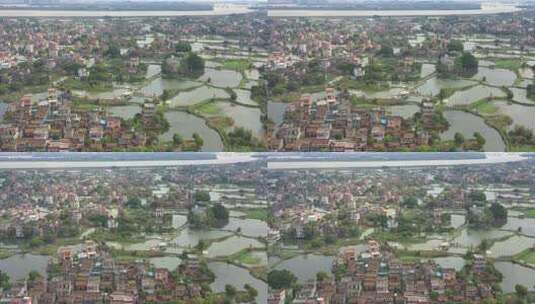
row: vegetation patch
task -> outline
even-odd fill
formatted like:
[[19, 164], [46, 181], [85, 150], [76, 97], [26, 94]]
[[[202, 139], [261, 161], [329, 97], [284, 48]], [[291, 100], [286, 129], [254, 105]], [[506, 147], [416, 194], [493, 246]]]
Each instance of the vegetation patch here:
[[522, 61], [519, 59], [497, 59], [495, 62], [495, 68], [506, 69], [510, 70], [515, 71], [522, 67]]
[[535, 265], [535, 251], [533, 248], [529, 248], [514, 256], [513, 259], [513, 260], [521, 263], [525, 263], [533, 265]]
[[244, 249], [230, 257], [231, 259], [236, 261], [241, 264], [251, 265], [255, 265], [260, 263], [261, 262], [261, 258], [257, 256], [254, 255], [252, 250], [246, 249]]
[[236, 210], [245, 213], [247, 218], [260, 220], [263, 221], [267, 221], [269, 213], [268, 214], [268, 209], [262, 208], [241, 208], [243, 209], [238, 209]]
[[214, 115], [218, 113], [219, 112], [219, 108], [216, 104], [216, 103], [211, 101], [209, 102], [205, 102], [198, 105], [193, 108], [197, 111], [202, 115]]
[[531, 218], [535, 218], [535, 208], [516, 208], [513, 210], [519, 211], [523, 213], [525, 217]]
[[470, 106], [470, 108], [481, 114], [486, 115], [493, 114], [497, 112], [498, 111], [498, 107], [497, 107], [486, 99], [485, 99], [474, 102]]
[[222, 68], [225, 69], [237, 71], [239, 72], [244, 71], [250, 68], [251, 66], [251, 61], [247, 59], [228, 59], [222, 62]]

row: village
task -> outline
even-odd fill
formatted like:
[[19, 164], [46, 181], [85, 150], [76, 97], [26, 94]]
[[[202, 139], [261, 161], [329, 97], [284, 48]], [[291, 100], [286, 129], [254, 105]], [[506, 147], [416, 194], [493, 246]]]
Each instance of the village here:
[[165, 303], [178, 300], [190, 303], [203, 300], [218, 303], [225, 300], [240, 303], [264, 303], [268, 300], [265, 276], [267, 265], [265, 238], [267, 234], [267, 209], [261, 184], [254, 182], [261, 179], [258, 162], [243, 165], [219, 165], [193, 167], [116, 169], [1, 171], [0, 254], [0, 299], [12, 303]]
[[[363, 18], [306, 18], [274, 17], [271, 41], [274, 49], [270, 54], [264, 74], [267, 86], [268, 112], [267, 138], [270, 149], [285, 151], [384, 151], [408, 150], [415, 151], [508, 151], [529, 150], [529, 132], [534, 127], [521, 118], [532, 109], [533, 99], [533, 35], [527, 34], [534, 21], [520, 12], [490, 16]], [[360, 137], [374, 138], [370, 134], [375, 126], [380, 140], [389, 120], [387, 116], [398, 120], [397, 115], [407, 122], [402, 133], [394, 137], [394, 141], [363, 143]], [[353, 114], [372, 116], [384, 112], [381, 123], [364, 127], [355, 135]], [[328, 107], [326, 118], [314, 115], [315, 108]], [[322, 129], [321, 134], [309, 134], [306, 130]], [[335, 99], [329, 99], [327, 90], [334, 92]], [[324, 142], [318, 147], [310, 142]], [[433, 118], [425, 121], [426, 113]], [[340, 134], [340, 129], [345, 129], [345, 134]], [[302, 113], [295, 115], [296, 109]]]
[[[430, 136], [425, 130], [417, 131], [408, 128], [408, 123], [400, 116], [388, 115], [383, 108], [369, 109], [354, 107], [348, 102], [339, 101], [341, 95], [337, 96], [333, 88], [328, 88], [325, 93], [326, 99], [313, 102], [310, 95], [305, 96], [295, 103], [288, 106], [285, 115], [288, 122], [281, 125], [278, 129], [274, 139], [270, 143], [270, 149], [277, 151], [331, 151], [340, 152], [357, 151], [414, 150], [419, 146], [430, 144]], [[422, 118], [432, 124], [434, 112], [432, 104], [426, 104]]]
[[0, 0], [0, 304], [447, 304], [452, 303], [519, 304], [535, 303], [535, 72], [535, 4], [528, 1], [501, 3], [442, 1], [338, 1], [290, 0], [202, 2], [134, 1]]
[[[53, 19], [6, 18], [1, 20], [0, 31], [1, 40], [9, 42], [0, 46], [0, 117], [2, 129], [2, 150], [7, 151], [197, 151], [254, 150], [263, 149], [264, 102], [251, 94], [259, 84], [259, 68], [265, 60], [264, 34], [252, 35], [264, 29], [254, 26], [264, 22], [260, 16], [252, 15], [247, 18], [248, 27], [237, 23], [238, 17], [216, 17], [208, 19], [217, 32], [209, 32], [204, 27], [203, 18], [191, 17], [171, 20], [165, 19], [61, 19], [61, 26]], [[147, 111], [154, 111], [157, 115], [152, 123], [146, 124]], [[82, 121], [81, 125], [69, 126], [69, 120], [75, 123]], [[39, 129], [39, 134], [32, 134], [33, 129]], [[21, 116], [19, 112], [28, 112], [28, 116]]]
[[[534, 145], [531, 116], [534, 102], [534, 38], [530, 30], [534, 24], [530, 9], [501, 14], [440, 17], [310, 18], [271, 17], [260, 11], [238, 15], [155, 18], [61, 19], [59, 24], [52, 18], [6, 18], [1, 20], [0, 37], [5, 42], [0, 49], [0, 110], [2, 121], [3, 150], [16, 151], [80, 151], [129, 151], [133, 150], [162, 151], [405, 151], [530, 151]], [[25, 133], [28, 122], [14, 122], [9, 114], [31, 98], [32, 112], [54, 110], [47, 106], [48, 90], [55, 90], [70, 106], [71, 116], [75, 113], [82, 119], [100, 112], [100, 125], [83, 125], [72, 134], [36, 117], [30, 128], [47, 128], [55, 134], [51, 138]], [[91, 145], [91, 127], [98, 138], [108, 117], [126, 120], [114, 132], [115, 139]], [[160, 127], [153, 130], [137, 123], [147, 104], [152, 104], [162, 117]]]
[[[532, 217], [528, 214], [533, 206], [532, 160], [509, 164], [475, 165], [465, 167], [375, 168], [355, 170], [344, 169], [306, 170], [279, 169], [268, 172], [269, 199], [273, 216], [268, 234], [270, 304], [290, 302], [295, 303], [406, 303], [489, 302], [504, 303], [516, 297], [526, 297], [528, 290], [533, 291], [531, 279], [517, 280], [512, 272], [521, 273], [526, 278], [533, 278], [533, 257], [535, 243]], [[527, 291], [521, 296], [518, 290]]]

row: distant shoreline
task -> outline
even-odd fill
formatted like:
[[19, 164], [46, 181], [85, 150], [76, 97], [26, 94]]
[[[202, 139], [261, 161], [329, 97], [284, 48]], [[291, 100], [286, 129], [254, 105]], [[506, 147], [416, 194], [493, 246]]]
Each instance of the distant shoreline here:
[[450, 6], [442, 8], [441, 7], [433, 8], [404, 7], [388, 7], [382, 8], [380, 7], [376, 8], [345, 6], [329, 6], [321, 7], [285, 6], [277, 6], [265, 8], [269, 11], [300, 11], [298, 10], [305, 11], [429, 11], [433, 10], [442, 11], [456, 10], [460, 11], [465, 10], [479, 10], [482, 8], [478, 5], [471, 5], [469, 6], [454, 7]]
[[500, 6], [492, 7], [482, 7], [478, 9], [461, 7], [457, 9], [448, 8], [442, 9], [392, 9], [370, 10], [346, 10], [330, 8], [328, 9], [309, 9], [285, 8], [269, 9], [267, 13], [269, 17], [376, 17], [400, 17], [423, 16], [443, 16], [466, 15], [484, 15], [519, 12], [523, 9], [515, 6], [505, 5]]
[[47, 11], [210, 11], [214, 9], [215, 5], [210, 2], [182, 2], [160, 1], [151, 1], [141, 2], [126, 0], [128, 1], [116, 2], [75, 3], [59, 3], [39, 4], [0, 4], [0, 10], [24, 10]]
[[268, 161], [267, 166], [267, 170], [294, 170], [327, 169], [344, 169], [367, 168], [380, 168], [423, 167], [457, 166], [476, 165], [484, 165], [522, 161], [529, 159], [519, 153], [499, 153], [487, 152], [485, 158], [481, 159], [464, 159], [442, 160], [414, 160], [392, 161], [343, 161], [338, 160], [334, 161], [327, 161], [305, 162], [297, 160], [291, 161], [272, 162]]
[[84, 161], [22, 161], [4, 162], [0, 163], [0, 171], [5, 170], [11, 170], [20, 169], [18, 170], [33, 169], [53, 170], [70, 169], [109, 168], [146, 168], [165, 167], [188, 166], [219, 165], [225, 165], [258, 161], [259, 160], [250, 156], [252, 155], [238, 155], [234, 157], [219, 157], [214, 159], [186, 160], [128, 160]]
[[[102, 9], [91, 9], [69, 8], [64, 8], [60, 9], [54, 8], [48, 8], [26, 7], [17, 8], [9, 7], [0, 7], [0, 11], [32, 11], [39, 12], [37, 11], [54, 12], [66, 11], [73, 12], [160, 12], [164, 10], [158, 9], [137, 9], [133, 8], [129, 9], [114, 10]], [[198, 9], [167, 9], [164, 11], [179, 12], [210, 12], [214, 10], [213, 8], [200, 8]]]
[[163, 11], [141, 10], [61, 10], [46, 10], [24, 9], [0, 9], [0, 17], [41, 17], [45, 18], [56, 17], [162, 17], [185, 16], [214, 16], [238, 14], [246, 14], [254, 11], [245, 8], [238, 8], [234, 9], [202, 10], [167, 10]]
[[87, 7], [69, 6], [59, 8], [55, 6], [34, 7], [16, 6], [0, 6], [0, 17], [153, 17], [192, 16], [201, 16], [243, 14], [255, 12], [246, 5], [230, 4], [227, 5], [207, 4], [202, 5], [166, 6], [133, 6]]
[[49, 7], [4, 7], [0, 6], [0, 11], [64, 11], [97, 12], [134, 12], [157, 11], [155, 12], [164, 11], [176, 11], [180, 12], [187, 11], [213, 11], [214, 9], [213, 7], [180, 9], [181, 8], [171, 8], [163, 10], [162, 8], [155, 9], [137, 8], [127, 8], [118, 10], [116, 9], [98, 9], [86, 8], [88, 9], [80, 8], [71, 8], [67, 7], [63, 8]]

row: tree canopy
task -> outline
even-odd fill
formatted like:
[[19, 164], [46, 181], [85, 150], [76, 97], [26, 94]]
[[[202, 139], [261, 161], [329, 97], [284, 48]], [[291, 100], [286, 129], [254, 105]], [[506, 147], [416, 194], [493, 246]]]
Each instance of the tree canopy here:
[[462, 74], [469, 74], [477, 72], [478, 66], [478, 61], [475, 57], [475, 56], [468, 52], [463, 52], [461, 56], [457, 57], [455, 60], [455, 66], [457, 71]]
[[268, 273], [268, 286], [274, 289], [282, 289], [291, 288], [297, 281], [297, 279], [293, 273], [288, 270], [284, 269], [285, 270], [273, 270]]
[[175, 46], [175, 51], [178, 52], [191, 52], [192, 49], [190, 44], [186, 42], [180, 41], [182, 42], [178, 42]]

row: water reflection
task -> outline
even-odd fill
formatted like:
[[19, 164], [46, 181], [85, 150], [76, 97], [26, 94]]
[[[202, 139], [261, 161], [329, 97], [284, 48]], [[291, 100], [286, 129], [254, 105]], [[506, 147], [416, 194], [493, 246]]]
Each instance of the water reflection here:
[[318, 255], [312, 254], [306, 255], [300, 255], [290, 259], [283, 261], [276, 265], [275, 269], [286, 269], [290, 271], [297, 277], [299, 282], [302, 283], [310, 279], [315, 278], [317, 273], [321, 271], [328, 273], [331, 273], [333, 262], [333, 257], [331, 256]]
[[223, 89], [206, 86], [202, 86], [189, 91], [180, 92], [178, 95], [167, 101], [171, 107], [184, 106], [188, 106], [192, 105], [214, 98], [230, 98], [230, 95]]
[[516, 79], [516, 74], [512, 71], [504, 69], [496, 69], [485, 67], [478, 67], [478, 73], [472, 78], [479, 80], [484, 80], [488, 83], [495, 86], [512, 86]]
[[244, 249], [248, 249], [257, 248], [261, 249], [265, 248], [265, 245], [255, 239], [237, 236], [233, 236], [222, 241], [213, 243], [207, 250], [208, 252], [207, 256], [211, 258], [231, 255], [240, 251]]
[[441, 137], [446, 140], [453, 140], [455, 133], [459, 132], [465, 136], [465, 138], [473, 138], [473, 133], [478, 132], [485, 138], [486, 142], [483, 148], [485, 151], [500, 152], [505, 151], [505, 145], [499, 133], [485, 123], [483, 118], [463, 111], [445, 111], [444, 115], [450, 124], [449, 129], [441, 134]]
[[46, 270], [48, 263], [49, 257], [47, 256], [28, 254], [17, 254], [19, 255], [14, 255], [5, 259], [0, 260], [0, 271], [5, 272], [8, 274], [12, 282], [17, 280], [26, 278], [31, 271], [38, 271], [41, 275], [46, 276]]
[[206, 81], [210, 84], [215, 86], [224, 88], [229, 87], [238, 87], [243, 77], [241, 74], [235, 71], [229, 70], [218, 70], [210, 68], [206, 68], [204, 74], [198, 79], [202, 81]]
[[247, 270], [234, 265], [221, 262], [212, 262], [207, 264], [209, 268], [215, 275], [215, 281], [210, 286], [213, 291], [218, 292], [225, 292], [225, 285], [232, 285], [240, 290], [244, 290], [243, 285], [248, 284], [257, 290], [258, 294], [256, 298], [257, 303], [267, 303], [267, 284], [251, 275]]
[[175, 133], [180, 134], [183, 138], [188, 139], [192, 138], [193, 133], [198, 133], [203, 140], [202, 152], [208, 152], [223, 151], [224, 149], [223, 143], [218, 133], [206, 125], [205, 120], [189, 113], [178, 111], [170, 111], [165, 113], [165, 117], [168, 121], [170, 125], [170, 129], [158, 138], [163, 141], [171, 141]]
[[523, 285], [532, 291], [535, 290], [534, 284], [535, 280], [535, 270], [530, 268], [518, 265], [511, 262], [496, 262], [494, 265], [497, 270], [502, 273], [503, 279], [500, 285], [503, 291], [507, 293], [515, 291], [515, 285], [519, 284]]
[[501, 97], [505, 97], [506, 95], [502, 90], [497, 88], [480, 85], [476, 86], [466, 90], [460, 91], [455, 92], [447, 101], [448, 104], [453, 106], [460, 105], [468, 105], [472, 103], [486, 98]]

